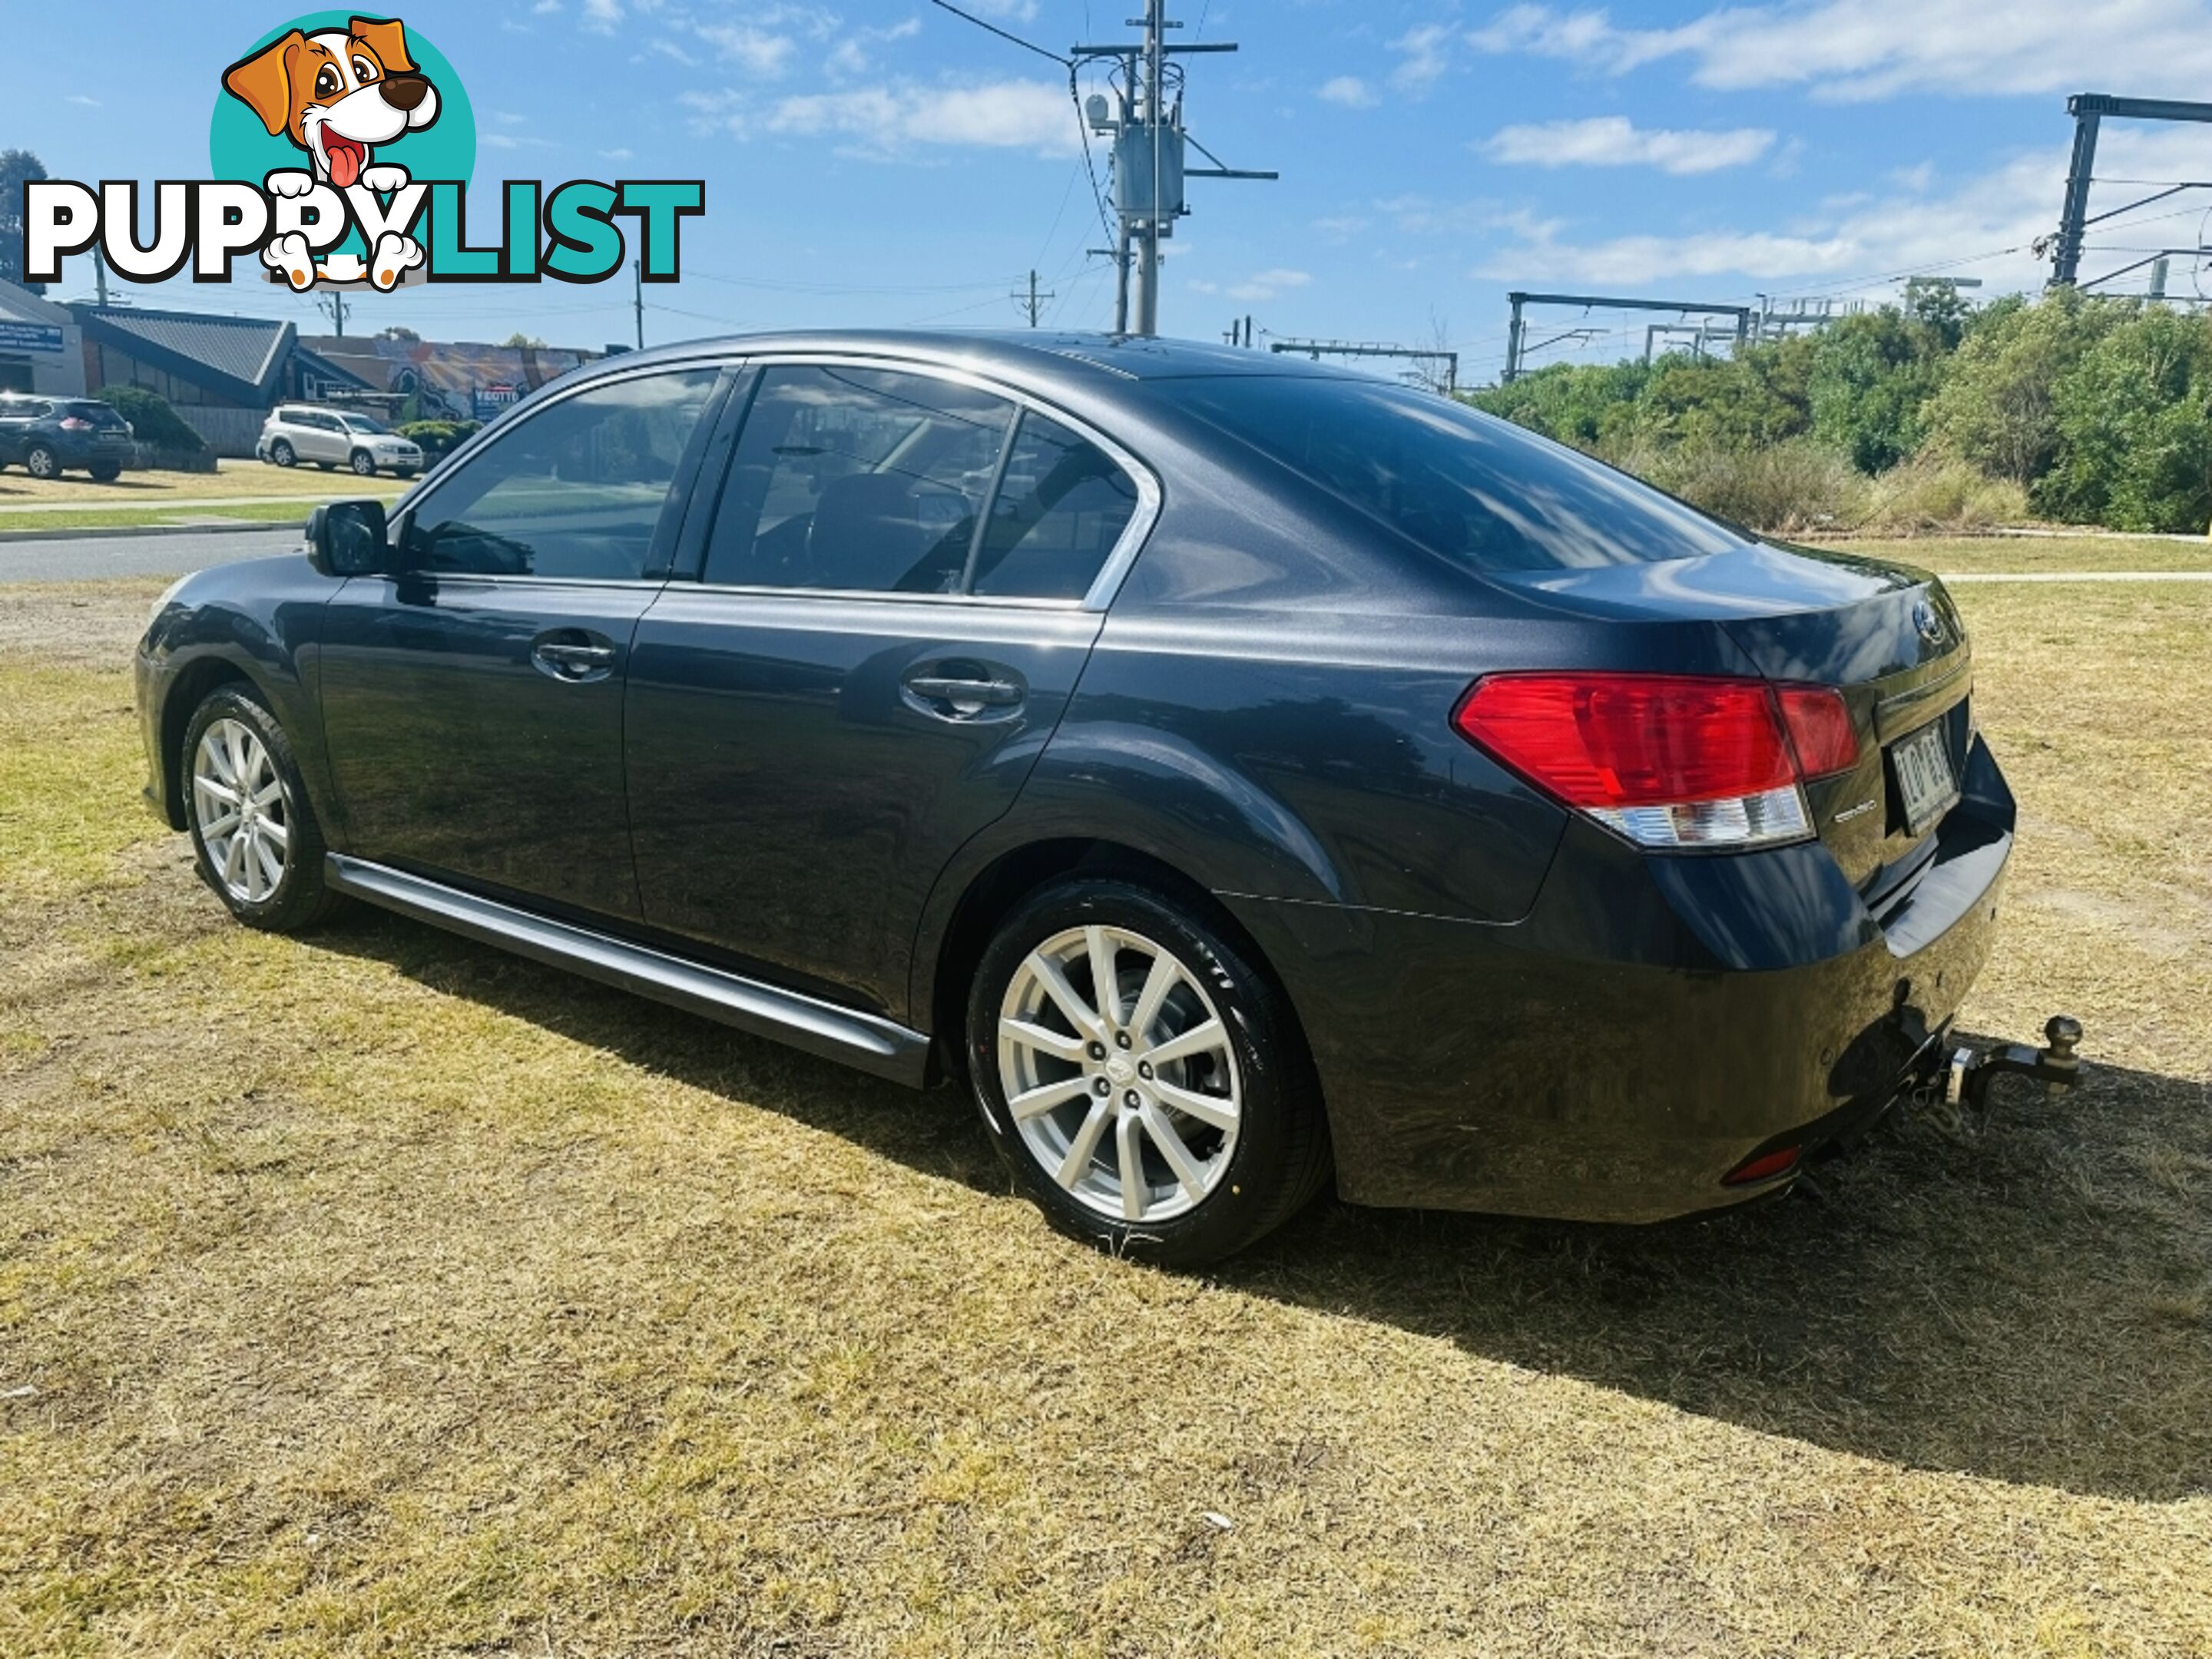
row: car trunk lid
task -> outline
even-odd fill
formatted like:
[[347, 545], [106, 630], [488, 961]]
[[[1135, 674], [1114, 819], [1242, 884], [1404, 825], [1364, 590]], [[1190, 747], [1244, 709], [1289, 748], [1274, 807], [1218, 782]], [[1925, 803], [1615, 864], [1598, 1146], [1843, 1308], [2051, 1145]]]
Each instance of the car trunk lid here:
[[1951, 599], [1937, 578], [1905, 565], [1829, 550], [1747, 541], [1741, 547], [1701, 557], [1548, 571], [1492, 573], [1491, 579], [1568, 611], [1626, 621], [1709, 622], [1725, 635], [1750, 668], [1771, 681], [1833, 686], [1842, 690], [1860, 739], [1859, 762], [1849, 770], [1810, 782], [1805, 791], [1817, 835], [1871, 902], [1880, 904], [1901, 890], [1924, 860], [1948, 792], [1954, 793], [1972, 734], [1970, 647]]

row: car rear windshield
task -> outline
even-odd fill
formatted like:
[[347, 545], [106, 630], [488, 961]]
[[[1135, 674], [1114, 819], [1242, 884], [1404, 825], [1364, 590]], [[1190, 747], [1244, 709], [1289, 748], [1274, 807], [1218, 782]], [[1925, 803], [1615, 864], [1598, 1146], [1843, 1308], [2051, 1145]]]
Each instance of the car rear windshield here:
[[1382, 382], [1252, 374], [1192, 379], [1177, 384], [1177, 402], [1223, 430], [1310, 477], [1432, 552], [1479, 571], [1537, 571], [1683, 559], [1742, 547], [1741, 532], [1579, 453], [1443, 397]]
[[86, 420], [96, 426], [120, 428], [125, 424], [125, 419], [112, 405], [98, 401], [79, 401], [63, 404], [58, 406], [58, 413]]

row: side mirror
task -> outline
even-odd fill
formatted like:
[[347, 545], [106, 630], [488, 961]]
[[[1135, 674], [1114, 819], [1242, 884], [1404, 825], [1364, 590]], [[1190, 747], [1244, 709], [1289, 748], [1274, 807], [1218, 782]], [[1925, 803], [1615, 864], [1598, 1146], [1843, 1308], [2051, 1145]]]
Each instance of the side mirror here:
[[322, 574], [340, 578], [379, 573], [389, 563], [388, 530], [383, 504], [373, 499], [334, 502], [314, 509], [307, 523], [306, 543], [310, 564]]

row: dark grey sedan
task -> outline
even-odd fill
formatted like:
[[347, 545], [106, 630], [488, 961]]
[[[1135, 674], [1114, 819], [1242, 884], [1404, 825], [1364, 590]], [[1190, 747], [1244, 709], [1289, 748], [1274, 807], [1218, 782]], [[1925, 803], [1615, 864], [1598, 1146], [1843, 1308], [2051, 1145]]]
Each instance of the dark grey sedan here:
[[1266, 1234], [1331, 1181], [1347, 1200], [1642, 1221], [1728, 1205], [1784, 1187], [1928, 1067], [1990, 947], [2014, 809], [1972, 712], [1968, 642], [1939, 583], [1908, 568], [1761, 542], [1581, 456], [1431, 394], [1248, 350], [1032, 332], [998, 337], [832, 334], [718, 340], [617, 358], [563, 378], [499, 420], [398, 504], [325, 508], [301, 555], [226, 566], [181, 583], [153, 620], [137, 665], [154, 805], [192, 839], [208, 884], [249, 925], [298, 929], [349, 894], [908, 1083], [963, 1082], [1023, 1188], [1064, 1229], [1162, 1261], [1215, 1259]]

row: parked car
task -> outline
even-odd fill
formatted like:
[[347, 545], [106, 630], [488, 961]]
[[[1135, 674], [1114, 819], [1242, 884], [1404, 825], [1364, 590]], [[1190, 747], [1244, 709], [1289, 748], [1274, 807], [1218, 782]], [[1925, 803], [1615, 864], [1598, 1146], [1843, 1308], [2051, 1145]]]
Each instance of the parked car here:
[[323, 508], [301, 554], [226, 565], [182, 581], [158, 608], [136, 660], [152, 799], [240, 921], [298, 930], [347, 894], [911, 1085], [963, 1079], [1020, 1186], [1063, 1229], [1160, 1261], [1201, 1262], [1249, 1244], [1334, 1179], [1346, 1200], [1646, 1222], [1771, 1194], [1875, 1117], [1932, 1061], [1991, 944], [2014, 805], [1972, 713], [1968, 641], [1941, 582], [1903, 565], [1759, 540], [1579, 454], [1437, 396], [1316, 365], [1222, 348], [1112, 337], [866, 334], [753, 337], [622, 356], [534, 394], [398, 502]]
[[361, 477], [373, 476], [380, 469], [410, 479], [423, 468], [423, 453], [416, 443], [394, 433], [374, 417], [356, 412], [285, 404], [271, 410], [256, 446], [258, 457], [283, 469], [307, 461], [329, 471], [343, 464]]
[[132, 462], [135, 453], [131, 427], [114, 408], [98, 400], [0, 393], [0, 468], [20, 464], [33, 478], [50, 479], [70, 469], [82, 470], [100, 482], [112, 482]]

